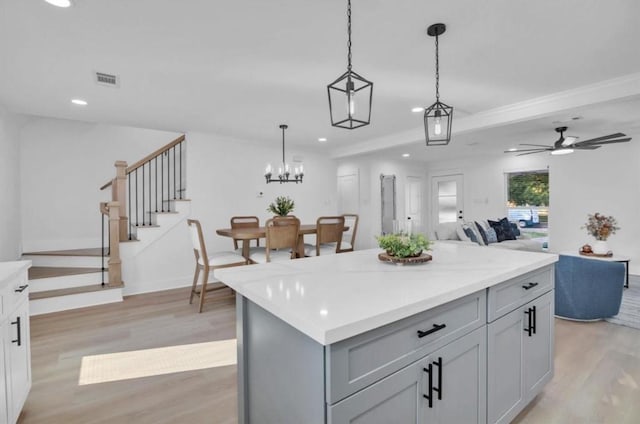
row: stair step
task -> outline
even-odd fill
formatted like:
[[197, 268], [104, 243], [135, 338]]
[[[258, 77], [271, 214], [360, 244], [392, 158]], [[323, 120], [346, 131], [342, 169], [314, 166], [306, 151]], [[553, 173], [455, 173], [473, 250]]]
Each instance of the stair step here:
[[133, 227], [137, 229], [144, 228], [158, 228], [161, 226], [154, 224], [147, 224], [143, 225], [141, 224], [133, 225]]
[[[50, 252], [42, 252], [24, 253], [21, 259], [31, 260], [34, 267], [47, 267], [70, 268], [82, 267], [83, 268], [102, 268], [103, 264], [103, 260], [102, 256], [93, 254], [83, 255], [70, 253], [70, 255], [63, 254], [62, 252], [75, 252], [73, 251], [54, 251]], [[104, 266], [106, 267], [108, 263], [109, 257], [105, 255], [104, 262]], [[81, 249], [82, 251], [86, 251], [85, 249]], [[98, 253], [102, 250], [98, 249]], [[93, 253], [88, 251], [85, 253]]]
[[[102, 257], [103, 249], [99, 247], [96, 248], [88, 248], [78, 249], [62, 250], [44, 251], [30, 252], [26, 252], [22, 255], [43, 256], [97, 256]], [[105, 255], [107, 255], [107, 251], [108, 250], [104, 249]]]
[[88, 286], [77, 287], [29, 293], [30, 306], [30, 315], [34, 316], [49, 313], [98, 305], [108, 303], [121, 302], [123, 299], [122, 294], [122, 290], [124, 286], [116, 287], [103, 286], [98, 283]]
[[60, 277], [67, 276], [84, 274], [97, 273], [101, 272], [102, 268], [73, 267], [44, 267], [34, 266], [28, 269], [28, 279], [31, 280]]
[[190, 199], [186, 199], [187, 198], [183, 199], [174, 199], [162, 200], [163, 203], [173, 202], [174, 201], [178, 202], [182, 201], [189, 202], [192, 200]]

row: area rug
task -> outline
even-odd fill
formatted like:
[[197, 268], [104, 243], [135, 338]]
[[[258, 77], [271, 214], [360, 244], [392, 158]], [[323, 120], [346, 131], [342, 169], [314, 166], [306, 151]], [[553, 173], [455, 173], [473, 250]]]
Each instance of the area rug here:
[[624, 290], [619, 314], [613, 317], [605, 319], [606, 321], [617, 324], [638, 329], [640, 329], [640, 284], [631, 281], [630, 288]]

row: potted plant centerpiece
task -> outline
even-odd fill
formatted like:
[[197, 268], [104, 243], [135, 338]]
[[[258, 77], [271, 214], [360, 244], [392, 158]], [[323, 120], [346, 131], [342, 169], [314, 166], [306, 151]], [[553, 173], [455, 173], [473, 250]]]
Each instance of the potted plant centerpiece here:
[[424, 234], [408, 234], [403, 232], [399, 233], [376, 236], [379, 247], [385, 250], [387, 255], [393, 258], [398, 259], [416, 257], [420, 257], [424, 250], [428, 250], [431, 244], [431, 243]]
[[621, 227], [618, 227], [616, 219], [612, 216], [607, 216], [597, 212], [594, 214], [588, 214], [588, 219], [585, 225], [581, 228], [586, 229], [591, 236], [595, 237], [596, 241], [591, 248], [594, 254], [601, 255], [606, 255], [610, 251], [606, 242], [608, 237], [616, 232]]
[[279, 216], [286, 216], [294, 210], [295, 204], [293, 200], [288, 197], [282, 196], [278, 196], [275, 200], [275, 202], [272, 202], [267, 209], [267, 211]]

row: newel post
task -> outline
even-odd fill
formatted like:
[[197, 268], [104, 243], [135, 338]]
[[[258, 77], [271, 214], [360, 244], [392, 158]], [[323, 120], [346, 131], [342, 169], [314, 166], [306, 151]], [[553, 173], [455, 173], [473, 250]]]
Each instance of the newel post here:
[[107, 203], [109, 215], [109, 231], [110, 251], [108, 265], [108, 285], [111, 287], [117, 287], [122, 286], [122, 278], [121, 261], [119, 252], [120, 238], [120, 230], [119, 226], [122, 221], [122, 217], [120, 215], [120, 206], [119, 202], [112, 201]]
[[113, 182], [112, 193], [112, 200], [119, 203], [119, 240], [124, 241], [128, 239], [128, 228], [127, 205], [126, 199], [127, 197], [126, 192], [127, 174], [126, 176], [127, 162], [125, 161], [116, 161], [114, 165], [116, 168], [116, 176]]

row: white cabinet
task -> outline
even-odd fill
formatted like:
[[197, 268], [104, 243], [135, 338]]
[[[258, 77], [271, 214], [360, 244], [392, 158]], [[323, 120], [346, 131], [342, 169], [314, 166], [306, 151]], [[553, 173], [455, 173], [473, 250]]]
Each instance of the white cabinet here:
[[553, 289], [545, 294], [523, 305], [488, 325], [488, 423], [508, 423], [541, 391], [543, 386], [553, 377]]
[[4, 413], [0, 417], [0, 423], [15, 423], [24, 405], [31, 386], [30, 336], [27, 271], [31, 261], [19, 261], [21, 262], [0, 263], [0, 302], [1, 306], [0, 331], [0, 387], [0, 404]]

